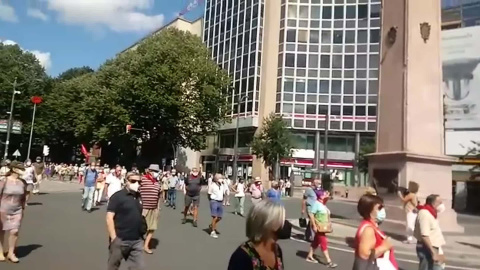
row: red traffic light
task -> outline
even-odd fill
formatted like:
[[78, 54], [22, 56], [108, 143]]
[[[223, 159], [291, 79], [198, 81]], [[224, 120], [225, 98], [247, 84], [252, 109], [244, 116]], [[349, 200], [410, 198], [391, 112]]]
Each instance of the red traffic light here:
[[43, 102], [43, 99], [39, 96], [34, 96], [31, 98], [31, 102], [35, 104], [39, 104]]

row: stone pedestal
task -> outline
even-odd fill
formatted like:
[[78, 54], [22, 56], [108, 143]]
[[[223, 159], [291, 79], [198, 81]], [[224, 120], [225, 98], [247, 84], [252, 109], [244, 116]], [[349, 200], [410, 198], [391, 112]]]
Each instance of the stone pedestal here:
[[398, 0], [396, 1], [383, 1], [382, 16], [381, 53], [380, 65], [377, 128], [377, 152], [369, 157], [369, 173], [372, 183], [376, 185], [381, 196], [385, 196], [387, 203], [402, 204], [396, 196], [397, 187], [407, 187], [409, 181], [416, 181], [420, 186], [419, 195], [420, 203], [425, 203], [425, 197], [431, 194], [439, 194], [443, 199], [448, 210], [440, 217], [443, 231], [460, 231], [464, 230], [456, 224], [456, 214], [452, 209], [452, 176], [451, 165], [455, 160], [444, 155], [443, 97], [442, 86], [442, 71], [440, 55], [441, 29], [441, 0]]

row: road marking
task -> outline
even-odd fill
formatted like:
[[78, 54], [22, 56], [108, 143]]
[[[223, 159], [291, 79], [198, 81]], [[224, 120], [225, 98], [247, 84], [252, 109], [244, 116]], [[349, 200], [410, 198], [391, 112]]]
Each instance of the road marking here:
[[[446, 268], [447, 269], [469, 270], [478, 270], [478, 268], [463, 267], [461, 266], [447, 265]], [[353, 253], [355, 252], [351, 249], [348, 249], [336, 247], [332, 247], [330, 246], [327, 248], [331, 249], [345, 252], [349, 253]], [[418, 261], [414, 260], [404, 259], [400, 258], [396, 258], [396, 260], [413, 264], [418, 264]], [[292, 237], [289, 239], [298, 242], [310, 244], [308, 242], [304, 240], [298, 239]]]

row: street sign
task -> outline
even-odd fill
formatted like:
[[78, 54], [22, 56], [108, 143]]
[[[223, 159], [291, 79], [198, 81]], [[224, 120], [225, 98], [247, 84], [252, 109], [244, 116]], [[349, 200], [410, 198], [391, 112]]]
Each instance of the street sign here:
[[[13, 121], [11, 132], [13, 134], [21, 134], [22, 127], [22, 123], [18, 121]], [[8, 121], [9, 120], [1, 119], [0, 122], [0, 133], [7, 133]]]
[[166, 158], [162, 158], [162, 166], [165, 166], [166, 164]]
[[21, 156], [21, 155], [18, 149], [13, 153], [13, 156], [17, 158]]

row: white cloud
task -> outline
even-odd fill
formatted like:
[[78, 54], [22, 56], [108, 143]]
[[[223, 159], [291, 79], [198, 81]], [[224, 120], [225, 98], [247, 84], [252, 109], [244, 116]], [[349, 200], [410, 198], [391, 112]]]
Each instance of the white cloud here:
[[48, 21], [49, 17], [42, 11], [40, 9], [34, 8], [28, 8], [27, 11], [27, 15], [33, 18], [35, 18], [39, 19], [43, 21]]
[[[38, 60], [41, 65], [47, 70], [51, 67], [52, 63], [51, 59], [51, 55], [50, 52], [43, 52], [36, 50], [29, 50], [22, 48], [21, 49], [23, 50], [32, 53]], [[18, 44], [14, 41], [10, 40], [0, 40], [0, 43], [2, 43], [5, 45], [16, 45]]]
[[152, 8], [154, 4], [154, 0], [46, 0], [48, 9], [57, 13], [59, 20], [65, 23], [77, 25], [84, 25], [91, 29], [93, 28], [104, 27], [116, 32], [148, 32], [158, 28], [164, 23], [164, 14], [150, 15], [146, 12]]
[[18, 18], [13, 7], [2, 1], [0, 1], [0, 20], [6, 21], [9, 22], [18, 22]]

